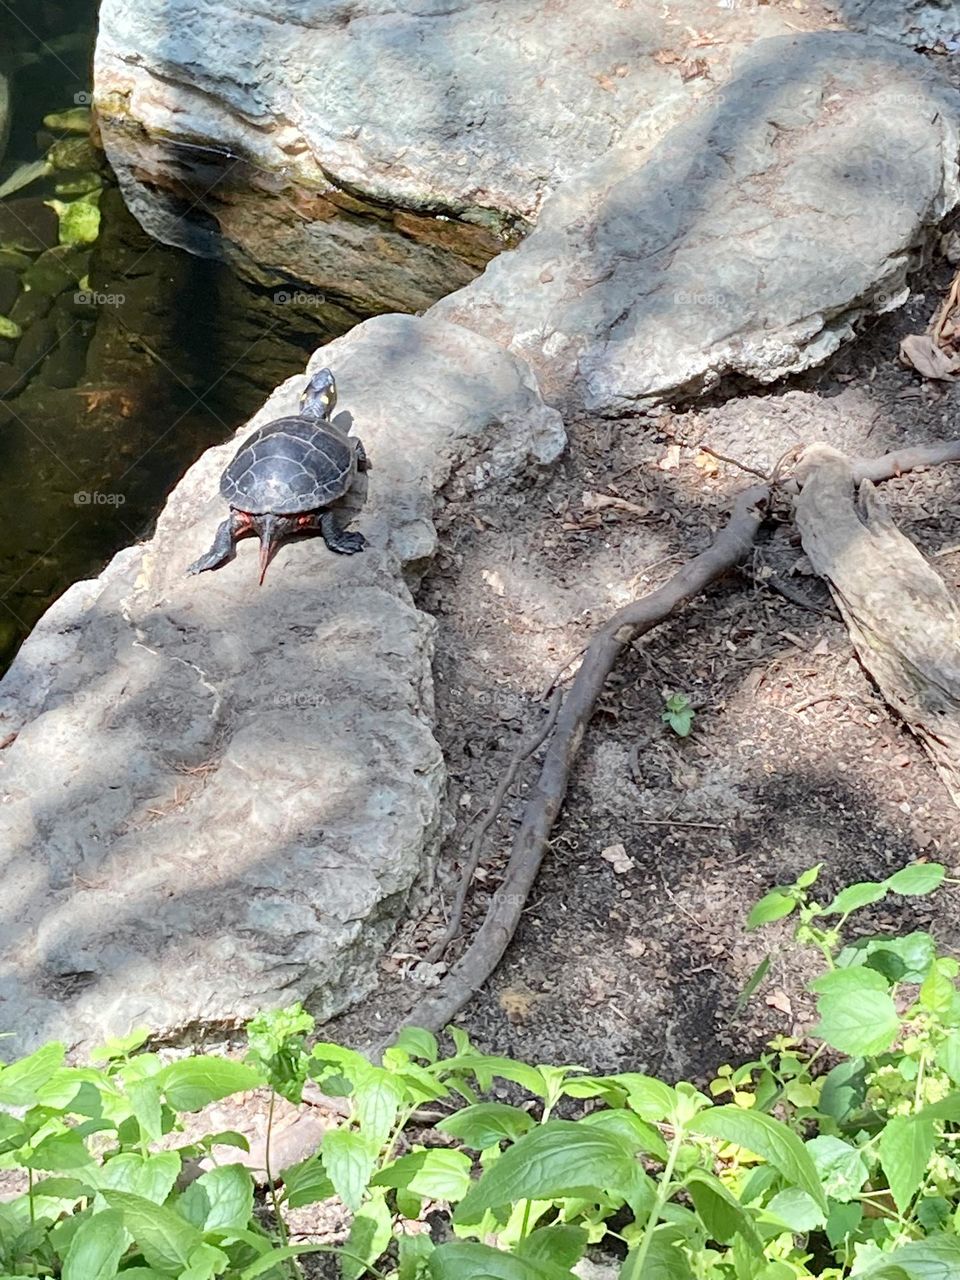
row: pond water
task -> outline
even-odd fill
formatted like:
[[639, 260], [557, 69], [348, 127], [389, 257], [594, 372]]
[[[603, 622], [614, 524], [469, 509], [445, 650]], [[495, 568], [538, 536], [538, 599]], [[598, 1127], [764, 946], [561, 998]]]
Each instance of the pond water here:
[[302, 368], [309, 353], [336, 334], [306, 305], [288, 305], [295, 281], [256, 287], [223, 265], [154, 243], [128, 214], [102, 154], [89, 144], [90, 68], [96, 28], [95, 0], [16, 0], [0, 6], [0, 76], [9, 75], [11, 111], [9, 140], [0, 169], [0, 258], [0, 671], [43, 612], [72, 582], [97, 574], [114, 552], [149, 533], [165, 498], [185, 469], [209, 446], [224, 439], [257, 409], [277, 383]]

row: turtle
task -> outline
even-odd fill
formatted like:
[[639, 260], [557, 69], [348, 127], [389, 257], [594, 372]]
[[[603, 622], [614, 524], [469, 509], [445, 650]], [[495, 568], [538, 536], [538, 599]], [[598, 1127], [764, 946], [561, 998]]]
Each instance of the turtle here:
[[218, 529], [211, 549], [187, 569], [191, 575], [220, 567], [234, 558], [236, 540], [248, 533], [256, 533], [260, 540], [259, 579], [261, 585], [276, 544], [288, 535], [319, 530], [331, 552], [348, 555], [360, 552], [366, 544], [363, 535], [346, 528], [365, 503], [369, 462], [361, 441], [330, 417], [338, 396], [332, 371], [324, 367], [310, 378], [300, 398], [298, 415], [279, 418], [260, 427], [244, 441], [221, 477], [220, 493], [230, 506], [230, 514]]

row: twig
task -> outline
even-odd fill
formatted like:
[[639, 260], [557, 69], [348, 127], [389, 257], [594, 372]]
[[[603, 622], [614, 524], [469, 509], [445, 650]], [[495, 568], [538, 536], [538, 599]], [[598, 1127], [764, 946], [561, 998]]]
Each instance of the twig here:
[[[773, 485], [764, 483], [741, 491], [729, 520], [706, 549], [682, 567], [665, 585], [617, 611], [595, 634], [565, 698], [535, 786], [531, 790], [500, 889], [493, 896], [486, 917], [470, 946], [437, 986], [416, 1003], [400, 1026], [419, 1026], [438, 1031], [448, 1024], [494, 971], [515, 932], [548, 847], [551, 832], [566, 795], [572, 768], [602, 689], [623, 647], [668, 619], [719, 578], [738, 565], [751, 548], [768, 509]], [[854, 480], [881, 481], [911, 470], [960, 460], [960, 439], [948, 443], [901, 450], [876, 459], [853, 460]], [[780, 481], [787, 454], [776, 467], [773, 480], [786, 488], [793, 481]]]
[[520, 745], [511, 760], [499, 783], [486, 813], [475, 831], [466, 860], [461, 871], [461, 878], [443, 937], [427, 952], [426, 959], [430, 962], [436, 962], [441, 958], [459, 930], [466, 901], [473, 878], [482, 857], [483, 845], [487, 833], [501, 810], [508, 791], [516, 777], [522, 763], [540, 747], [551, 731], [556, 721], [562, 699], [561, 689], [557, 688], [553, 694], [544, 723], [532, 739]]
[[751, 474], [764, 481], [768, 479], [767, 473], [750, 465], [728, 456], [722, 454], [707, 445], [702, 444], [698, 446], [701, 452], [705, 453], [746, 473]]
[[728, 830], [726, 824], [720, 824], [672, 819], [633, 818], [632, 820], [639, 825], [664, 826], [711, 830]]

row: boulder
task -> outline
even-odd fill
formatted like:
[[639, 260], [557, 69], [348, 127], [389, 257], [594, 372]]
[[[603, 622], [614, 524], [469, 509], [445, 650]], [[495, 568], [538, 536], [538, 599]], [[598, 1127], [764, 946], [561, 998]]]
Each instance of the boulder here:
[[269, 284], [289, 277], [314, 286], [364, 314], [391, 309], [417, 311], [468, 282], [492, 256], [515, 242], [535, 223], [544, 198], [609, 149], [627, 129], [651, 143], [728, 73], [732, 53], [763, 36], [794, 29], [810, 19], [766, 6], [735, 12], [718, 0], [647, 0], [590, 7], [588, 20], [581, 0], [280, 0], [261, 6], [226, 0], [103, 0], [95, 66], [95, 99], [103, 142], [131, 209], [152, 234], [198, 253], [227, 256], [244, 273]]
[[934, 47], [941, 43], [946, 44], [951, 52], [956, 52], [960, 34], [960, 2], [956, 0], [826, 0], [827, 8], [835, 12], [838, 19], [852, 29], [904, 42], [915, 47]]
[[437, 305], [436, 313], [492, 336], [533, 363], [548, 400], [584, 402], [592, 410], [616, 414], [706, 391], [731, 374], [768, 383], [819, 363], [853, 335], [860, 317], [898, 307], [908, 296], [907, 281], [942, 219], [959, 201], [957, 162], [960, 97], [913, 55], [885, 41], [827, 31], [762, 41], [740, 60], [730, 80], [693, 118], [674, 127], [653, 150], [630, 135], [546, 202], [538, 226], [518, 248], [495, 259], [476, 282]]
[[[445, 769], [432, 729], [431, 619], [416, 608], [404, 576], [432, 554], [434, 493], [442, 484], [467, 489], [550, 463], [565, 445], [560, 416], [543, 404], [525, 366], [487, 339], [441, 321], [395, 316], [369, 321], [313, 358], [336, 368], [342, 400], [372, 458], [371, 503], [359, 522], [371, 545], [354, 558], [332, 556], [317, 537], [285, 544], [258, 589], [255, 543], [242, 542], [234, 563], [192, 579], [184, 570], [209, 544], [225, 510], [217, 495], [219, 476], [238, 440], [208, 451], [174, 489], [151, 540], [119, 553], [97, 580], [77, 583], [46, 613], [0, 686], [0, 866], [5, 888], [0, 946], [0, 1025], [17, 1033], [0, 1050], [13, 1057], [54, 1036], [81, 1046], [145, 1023], [166, 1038], [235, 1025], [254, 1010], [302, 999], [323, 1019], [372, 988], [385, 943], [430, 864], [440, 828]], [[287, 381], [241, 433], [294, 409], [302, 378]]]

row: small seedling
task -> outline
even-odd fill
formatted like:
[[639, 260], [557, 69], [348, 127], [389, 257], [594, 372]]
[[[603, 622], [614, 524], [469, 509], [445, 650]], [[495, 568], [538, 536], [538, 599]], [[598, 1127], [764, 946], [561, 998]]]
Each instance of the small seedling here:
[[669, 725], [678, 736], [684, 738], [689, 736], [692, 728], [695, 712], [690, 700], [686, 695], [677, 693], [665, 698], [665, 708], [660, 718]]

